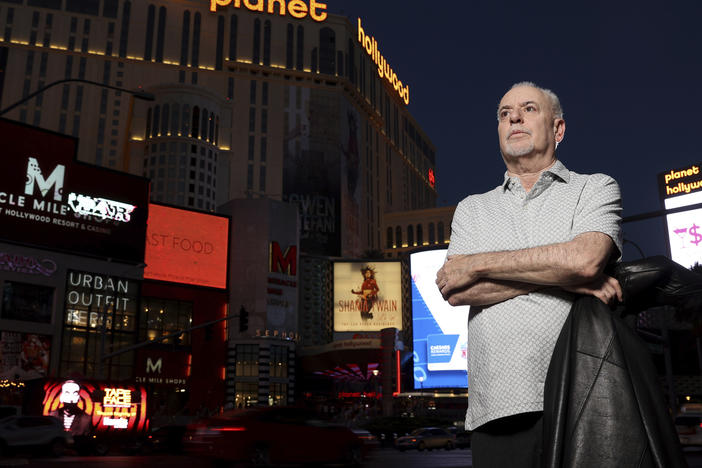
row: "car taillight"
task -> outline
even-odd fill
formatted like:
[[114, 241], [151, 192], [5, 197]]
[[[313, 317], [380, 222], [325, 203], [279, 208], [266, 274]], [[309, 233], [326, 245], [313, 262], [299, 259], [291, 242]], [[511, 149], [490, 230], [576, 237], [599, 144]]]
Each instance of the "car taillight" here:
[[246, 431], [246, 427], [241, 427], [236, 426], [232, 427], [215, 427], [209, 428], [214, 431], [225, 432], [241, 432]]

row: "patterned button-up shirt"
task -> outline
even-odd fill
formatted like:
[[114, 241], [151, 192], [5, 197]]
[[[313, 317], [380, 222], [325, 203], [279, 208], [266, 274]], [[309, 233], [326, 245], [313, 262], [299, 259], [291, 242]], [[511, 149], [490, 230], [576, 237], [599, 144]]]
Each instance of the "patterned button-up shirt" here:
[[[504, 183], [487, 193], [469, 196], [459, 203], [453, 218], [451, 240], [447, 255], [516, 250], [569, 241], [582, 233], [595, 231], [610, 235], [620, 252], [622, 247], [620, 190], [615, 180], [604, 174], [582, 175], [568, 170], [559, 160], [550, 169], [543, 172], [537, 182], [527, 194], [518, 178], [511, 178], [505, 173]], [[468, 365], [469, 401], [465, 428], [473, 429], [491, 420], [520, 413], [543, 410], [543, 391], [545, 378], [555, 343], [573, 302], [573, 295], [557, 288], [548, 288], [485, 307], [471, 307], [468, 324]]]

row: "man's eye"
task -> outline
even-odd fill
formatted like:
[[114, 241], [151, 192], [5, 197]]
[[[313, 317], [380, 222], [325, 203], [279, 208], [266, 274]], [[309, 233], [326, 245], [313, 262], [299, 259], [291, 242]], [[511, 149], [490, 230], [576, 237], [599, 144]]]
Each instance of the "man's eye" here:
[[509, 111], [505, 110], [504, 110], [499, 113], [499, 117], [502, 119], [506, 118], [509, 114]]
[[536, 111], [536, 108], [537, 107], [529, 105], [531, 106], [526, 106], [525, 109], [526, 112], [531, 112]]

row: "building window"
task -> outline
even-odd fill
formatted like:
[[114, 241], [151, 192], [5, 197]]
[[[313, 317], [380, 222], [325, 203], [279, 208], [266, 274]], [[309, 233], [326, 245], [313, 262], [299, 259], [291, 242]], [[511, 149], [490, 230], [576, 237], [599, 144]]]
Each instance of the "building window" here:
[[419, 245], [423, 245], [423, 228], [422, 224], [418, 224], [416, 227], [417, 240], [417, 244]]
[[250, 382], [236, 382], [235, 387], [235, 407], [239, 409], [258, 405], [258, 383]]
[[271, 44], [271, 24], [270, 20], [266, 20], [264, 24], [264, 42], [263, 49], [264, 47], [263, 56], [263, 64], [267, 66], [271, 65], [270, 64]]
[[224, 27], [225, 21], [223, 16], [219, 16], [217, 24], [217, 42], [216, 46], [215, 67], [216, 70], [222, 70], [223, 62], [224, 33]]
[[183, 21], [181, 39], [181, 52], [180, 65], [187, 66], [189, 42], [190, 38], [190, 11], [186, 10], [183, 15]]
[[157, 62], [163, 62], [163, 53], [165, 37], [166, 22], [166, 18], [167, 12], [165, 7], [161, 6], [159, 9], [159, 15], [157, 35], [156, 54], [155, 58]]
[[[141, 302], [142, 312], [140, 317], [139, 338], [140, 341], [153, 341], [166, 335], [191, 328], [192, 323], [193, 305], [191, 302], [186, 302], [169, 299], [165, 299], [150, 297], [142, 297]], [[190, 333], [183, 333], [179, 336], [161, 341], [166, 344], [190, 345]]]
[[297, 39], [296, 62], [296, 70], [304, 70], [304, 29], [302, 25], [298, 25], [297, 32]]
[[191, 64], [194, 68], [199, 66], [199, 52], [200, 38], [201, 18], [201, 14], [197, 11], [194, 16], [193, 36], [192, 59]]
[[256, 103], [256, 91], [257, 87], [256, 82], [255, 80], [251, 80], [250, 87], [250, 104], [255, 105]]
[[407, 228], [407, 238], [408, 246], [412, 247], [414, 245], [414, 230], [413, 225], [408, 225]]
[[428, 235], [429, 237], [429, 244], [433, 244], [436, 242], [435, 231], [435, 226], [433, 222], [430, 222], [428, 227], [429, 231]]
[[286, 346], [272, 345], [270, 349], [270, 376], [273, 377], [288, 378], [288, 350]]
[[119, 57], [126, 57], [128, 42], [131, 2], [125, 1], [123, 5], [123, 10], [121, 28], [120, 34]]
[[230, 22], [230, 29], [229, 52], [229, 60], [234, 61], [237, 57], [237, 43], [238, 23], [238, 19], [236, 15], [232, 15]]
[[336, 52], [335, 33], [331, 28], [325, 27], [320, 30], [319, 37], [319, 69], [320, 73], [329, 74], [333, 75], [336, 71]]
[[147, 21], [147, 25], [145, 43], [144, 56], [144, 60], [151, 60], [152, 56], [153, 40], [154, 31], [155, 15], [155, 7], [153, 4], [148, 6]]
[[294, 34], [294, 28], [292, 24], [288, 23], [286, 31], [286, 69], [292, 69], [293, 67]]
[[269, 406], [282, 406], [287, 405], [287, 391], [288, 385], [285, 383], [270, 383], [269, 388], [269, 393], [268, 402]]
[[198, 106], [194, 106], [193, 108], [192, 117], [192, 138], [198, 138], [199, 134], [199, 126], [200, 110]]
[[260, 173], [259, 174], [259, 191], [261, 192], [265, 192], [266, 188], [266, 166], [262, 165], [259, 169]]
[[392, 228], [388, 226], [386, 233], [386, 248], [389, 249], [393, 248], [393, 235]]
[[440, 221], [437, 225], [438, 237], [438, 242], [443, 244], [445, 239], [444, 234], [444, 223]]
[[395, 229], [395, 235], [396, 239], [395, 240], [395, 244], [398, 248], [402, 247], [402, 228], [398, 225]]
[[53, 288], [31, 284], [21, 283], [17, 282], [5, 281], [3, 288], [2, 305], [2, 318], [5, 319], [45, 323], [51, 323], [53, 303]]
[[260, 53], [261, 43], [260, 45], [261, 40], [260, 35], [261, 25], [259, 19], [255, 19], [254, 24], [253, 42], [252, 61], [255, 64], [260, 64]]
[[236, 347], [236, 377], [255, 377], [259, 375], [259, 364], [258, 360], [259, 352], [259, 346], [254, 344], [238, 344]]

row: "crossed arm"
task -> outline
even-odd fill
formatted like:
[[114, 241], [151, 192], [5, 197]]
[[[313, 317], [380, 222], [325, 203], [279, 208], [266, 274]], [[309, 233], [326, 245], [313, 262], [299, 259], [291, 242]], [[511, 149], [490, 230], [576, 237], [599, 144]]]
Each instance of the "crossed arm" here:
[[611, 254], [616, 248], [613, 241], [608, 235], [598, 232], [586, 232], [567, 242], [514, 251], [490, 252], [471, 255], [457, 255], [449, 257], [437, 274], [436, 282], [444, 298], [452, 305], [466, 305], [481, 306], [493, 304], [546, 287], [558, 287], [576, 293], [594, 295], [607, 304], [615, 299], [622, 300], [621, 287], [615, 279], [602, 273]]

